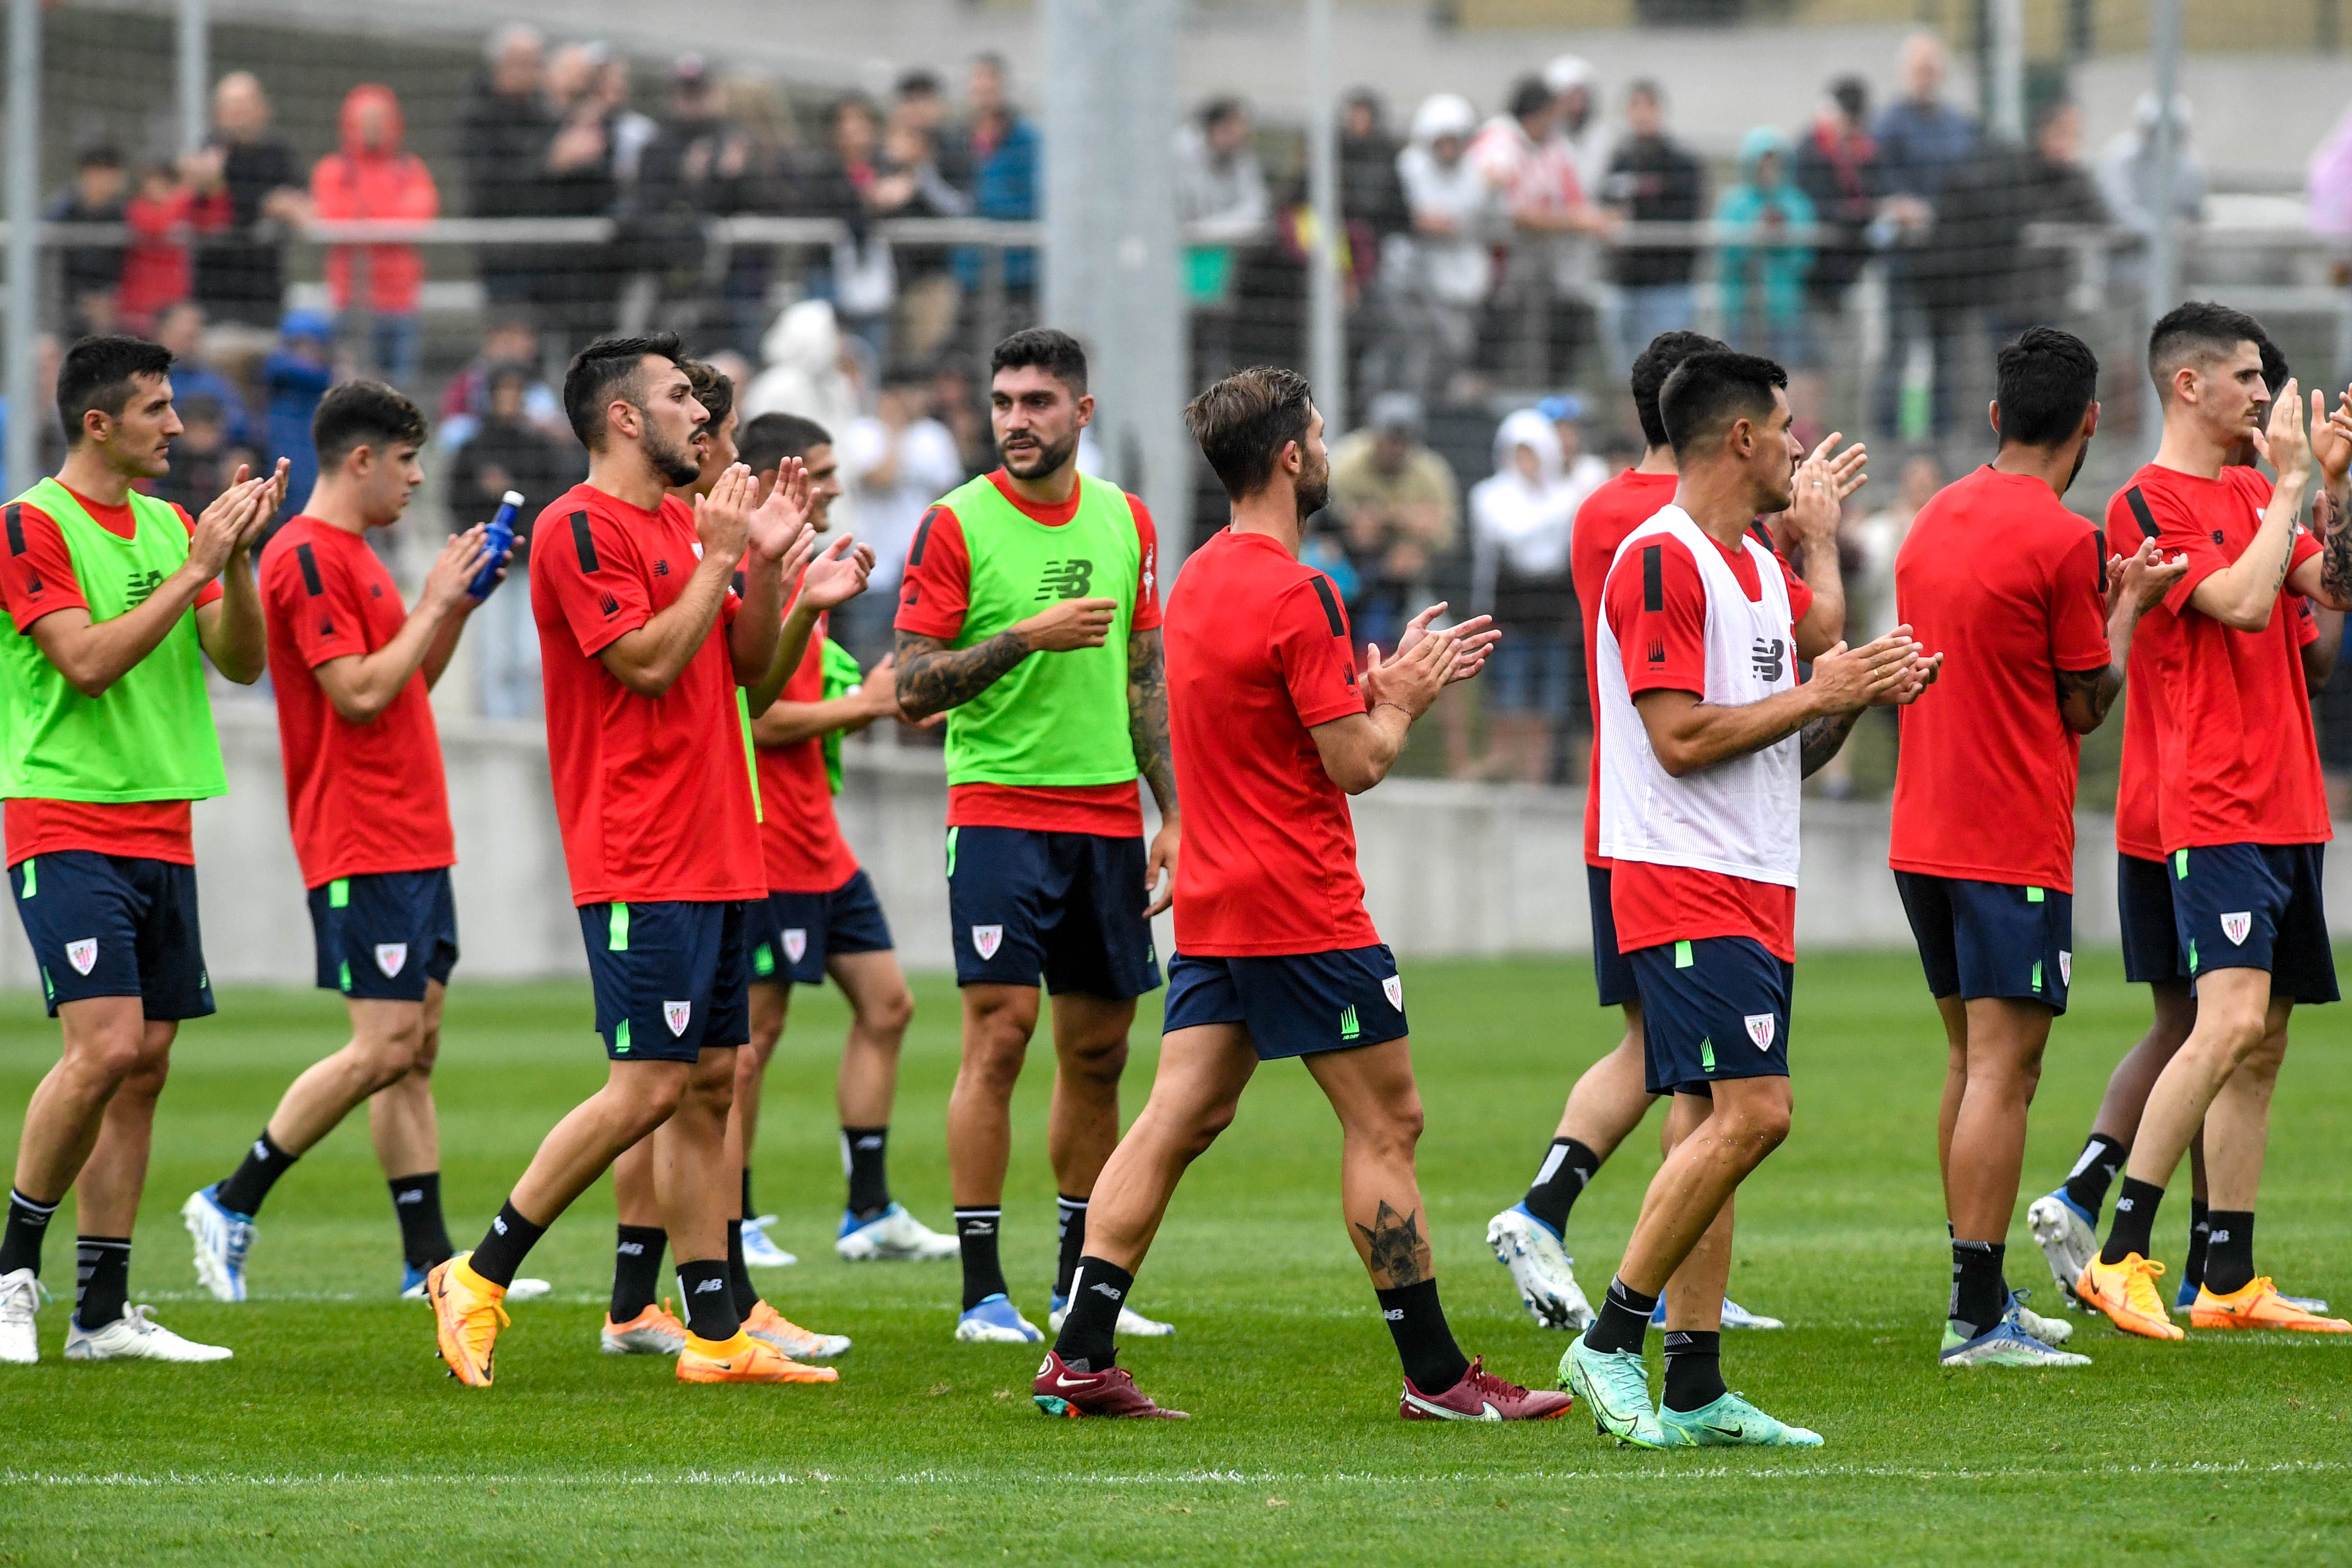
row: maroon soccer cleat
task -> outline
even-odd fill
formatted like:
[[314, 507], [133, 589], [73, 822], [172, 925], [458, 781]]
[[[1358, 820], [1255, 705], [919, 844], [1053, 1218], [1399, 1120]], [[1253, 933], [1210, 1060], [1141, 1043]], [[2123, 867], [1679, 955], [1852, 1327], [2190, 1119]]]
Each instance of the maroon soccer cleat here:
[[1038, 1406], [1046, 1416], [1074, 1419], [1091, 1416], [1188, 1419], [1188, 1413], [1161, 1407], [1137, 1388], [1126, 1369], [1115, 1367], [1097, 1373], [1077, 1373], [1071, 1370], [1055, 1353], [1050, 1351], [1034, 1383], [1034, 1397]]
[[1566, 1415], [1572, 1405], [1572, 1396], [1565, 1391], [1530, 1391], [1483, 1372], [1483, 1357], [1473, 1360], [1466, 1375], [1454, 1387], [1433, 1396], [1421, 1394], [1409, 1377], [1405, 1378], [1400, 1406], [1400, 1416], [1406, 1420], [1469, 1420], [1475, 1421], [1548, 1420]]

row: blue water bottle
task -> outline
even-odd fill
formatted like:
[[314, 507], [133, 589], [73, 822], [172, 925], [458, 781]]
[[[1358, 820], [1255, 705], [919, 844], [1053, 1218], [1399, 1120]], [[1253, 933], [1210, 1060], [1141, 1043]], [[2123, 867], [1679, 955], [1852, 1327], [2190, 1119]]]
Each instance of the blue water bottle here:
[[502, 497], [500, 505], [486, 530], [487, 553], [482, 565], [468, 589], [468, 595], [477, 601], [484, 601], [499, 584], [499, 572], [510, 557], [514, 536], [514, 523], [525, 497], [520, 493], [509, 489]]

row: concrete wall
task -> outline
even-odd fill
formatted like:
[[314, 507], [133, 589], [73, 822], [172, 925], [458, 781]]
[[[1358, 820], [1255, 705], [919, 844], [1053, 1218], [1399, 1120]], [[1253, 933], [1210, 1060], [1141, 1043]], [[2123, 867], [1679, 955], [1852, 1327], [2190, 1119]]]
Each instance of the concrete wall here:
[[[1591, 930], [1581, 853], [1582, 792], [1400, 779], [1357, 800], [1356, 818], [1370, 908], [1383, 936], [1401, 954], [1418, 956], [1589, 952]], [[456, 878], [465, 976], [514, 978], [584, 975], [584, 961], [553, 817], [543, 743], [538, 726], [444, 717], [442, 724], [460, 860]], [[194, 809], [202, 910], [210, 972], [220, 983], [311, 983], [312, 938], [287, 826], [274, 716], [264, 704], [231, 699], [218, 708], [231, 794]], [[846, 833], [876, 882], [909, 968], [950, 966], [941, 850], [945, 792], [937, 753], [852, 743], [847, 748], [848, 783], [838, 803]], [[1808, 802], [1798, 924], [1801, 943], [1828, 946], [1906, 946], [1911, 937], [1885, 862], [1886, 815], [1883, 803]], [[2086, 948], [2116, 940], [2111, 823], [2101, 815], [2078, 818], [2077, 941]], [[0, 920], [0, 988], [32, 988], [38, 983], [18, 922]], [[2338, 932], [2352, 934], [2352, 864], [2337, 856], [2329, 863], [2329, 900]], [[1172, 931], [1162, 917], [1159, 952], [1173, 951]]]

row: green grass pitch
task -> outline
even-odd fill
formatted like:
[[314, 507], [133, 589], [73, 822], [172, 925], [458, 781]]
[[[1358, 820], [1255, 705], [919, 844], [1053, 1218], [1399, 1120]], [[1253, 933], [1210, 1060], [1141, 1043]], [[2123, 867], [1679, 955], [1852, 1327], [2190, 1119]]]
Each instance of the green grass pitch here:
[[[680, 1388], [667, 1362], [596, 1354], [611, 1242], [609, 1187], [593, 1189], [532, 1257], [556, 1297], [516, 1308], [490, 1391], [466, 1391], [441, 1375], [425, 1308], [394, 1300], [397, 1239], [362, 1125], [347, 1125], [294, 1168], [264, 1212], [245, 1306], [197, 1301], [176, 1205], [229, 1168], [296, 1070], [342, 1037], [331, 995], [236, 992], [183, 1034], [159, 1125], [132, 1283], [171, 1325], [236, 1348], [222, 1366], [69, 1365], [57, 1359], [65, 1309], [44, 1311], [44, 1364], [0, 1370], [0, 1562], [1025, 1562], [2057, 1563], [2126, 1559], [2302, 1564], [2352, 1560], [2352, 1342], [2263, 1334], [2154, 1345], [2077, 1319], [2095, 1367], [2066, 1374], [1942, 1373], [1933, 1360], [1948, 1270], [1933, 1153], [1941, 1034], [1908, 956], [1809, 957], [1799, 971], [1795, 1133], [1743, 1194], [1734, 1294], [1792, 1322], [1787, 1333], [1728, 1336], [1726, 1375], [1768, 1408], [1824, 1432], [1822, 1451], [1641, 1454], [1604, 1446], [1585, 1418], [1514, 1427], [1400, 1423], [1396, 1363], [1336, 1212], [1337, 1126], [1300, 1068], [1270, 1067], [1181, 1191], [1138, 1287], [1138, 1305], [1181, 1332], [1125, 1352], [1146, 1388], [1195, 1416], [1188, 1425], [1047, 1422], [1027, 1397], [1037, 1351], [952, 1344], [953, 1265], [843, 1265], [829, 1250], [841, 1190], [830, 1083], [844, 1016], [835, 993], [803, 993], [769, 1081], [757, 1182], [800, 1266], [759, 1276], [790, 1316], [856, 1337], [837, 1387]], [[1428, 1126], [1420, 1160], [1444, 1297], [1463, 1345], [1512, 1379], [1548, 1383], [1566, 1339], [1531, 1326], [1481, 1240], [1486, 1219], [1522, 1190], [1573, 1073], [1614, 1040], [1581, 962], [1405, 965]], [[582, 986], [467, 987], [459, 974], [438, 1078], [452, 1232], [473, 1239], [550, 1124], [602, 1075]], [[2352, 1010], [2307, 1011], [2278, 1094], [2258, 1250], [2288, 1287], [2352, 1304], [2344, 1202]], [[2063, 1173], [2114, 1058], [2144, 1027], [2144, 999], [2109, 955], [2087, 955], [2040, 1089], [2026, 1196]], [[930, 1224], [948, 1223], [941, 1123], [956, 1051], [953, 990], [921, 981], [891, 1155], [897, 1192]], [[1020, 1091], [1005, 1258], [1019, 1303], [1043, 1320], [1054, 1244], [1043, 1059]], [[1656, 1112], [1579, 1207], [1570, 1238], [1590, 1291], [1606, 1283], [1655, 1156]], [[11, 1130], [56, 1041], [29, 998], [0, 1004], [0, 1097]], [[2020, 1207], [2009, 1271], [2053, 1306]], [[2158, 1223], [2160, 1250], [2177, 1262], [2187, 1218], [2185, 1176]], [[69, 1210], [49, 1249], [51, 1288], [70, 1295]], [[1126, 1111], [1140, 1108], [1155, 1051], [1138, 1044]]]

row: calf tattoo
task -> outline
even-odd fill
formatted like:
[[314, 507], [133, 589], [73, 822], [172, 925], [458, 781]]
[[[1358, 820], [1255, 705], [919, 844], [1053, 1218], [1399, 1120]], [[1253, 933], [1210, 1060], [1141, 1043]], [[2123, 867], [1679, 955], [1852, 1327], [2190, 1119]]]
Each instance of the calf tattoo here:
[[1416, 1284], [1432, 1274], [1423, 1260], [1427, 1249], [1418, 1228], [1417, 1210], [1401, 1217], [1382, 1199], [1378, 1205], [1374, 1222], [1370, 1227], [1356, 1226], [1367, 1241], [1370, 1269], [1376, 1275], [1386, 1275], [1390, 1289], [1399, 1289]]

